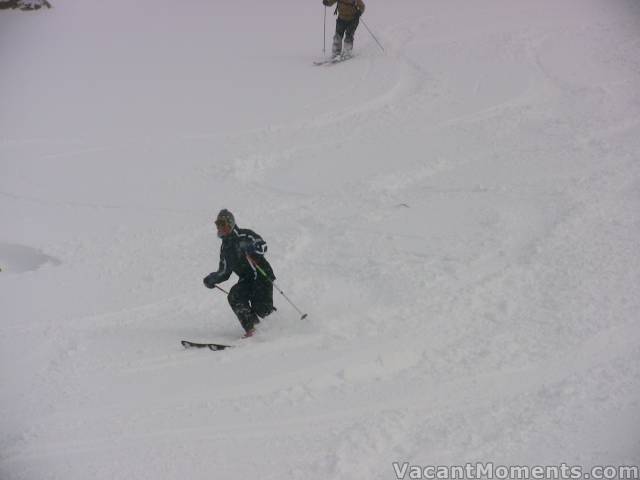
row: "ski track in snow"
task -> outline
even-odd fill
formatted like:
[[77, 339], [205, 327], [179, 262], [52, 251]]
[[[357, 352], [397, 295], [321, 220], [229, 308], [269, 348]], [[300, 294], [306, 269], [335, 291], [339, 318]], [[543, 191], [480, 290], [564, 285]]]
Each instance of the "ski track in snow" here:
[[[301, 78], [313, 83], [307, 98], [287, 100], [279, 120], [254, 127], [255, 110], [242, 103], [247, 127], [226, 130], [192, 129], [90, 140], [74, 133], [51, 138], [36, 129], [29, 138], [3, 138], [0, 143], [2, 220], [9, 228], [0, 239], [0, 285], [7, 318], [0, 323], [3, 413], [0, 417], [0, 472], [3, 479], [60, 478], [217, 478], [392, 479], [394, 461], [426, 465], [489, 461], [499, 464], [637, 464], [640, 459], [640, 368], [639, 289], [640, 111], [639, 10], [606, 9], [604, 1], [568, 2], [556, 13], [530, 2], [521, 8], [493, 0], [481, 8], [437, 2], [426, 11], [420, 2], [410, 2], [398, 18], [390, 6], [370, 6], [371, 25], [396, 18], [379, 32], [387, 53], [382, 56], [363, 28], [358, 31], [357, 58], [307, 75], [288, 62], [279, 88]], [[281, 288], [310, 314], [303, 323], [276, 292], [277, 313], [263, 322], [258, 336], [240, 344], [240, 330], [222, 294], [203, 290], [200, 278], [217, 267], [218, 245], [210, 219], [222, 206], [233, 210], [241, 223], [265, 235]], [[225, 352], [183, 351], [181, 339], [239, 343], [239, 347]]]

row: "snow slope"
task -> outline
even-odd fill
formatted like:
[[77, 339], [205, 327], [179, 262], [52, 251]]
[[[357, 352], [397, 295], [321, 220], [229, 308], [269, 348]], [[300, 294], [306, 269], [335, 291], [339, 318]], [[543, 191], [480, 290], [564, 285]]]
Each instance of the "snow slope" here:
[[[640, 463], [640, 102], [640, 3], [631, 0], [425, 1], [370, 2], [364, 19], [385, 47], [384, 55], [362, 26], [356, 34], [356, 59], [331, 67], [311, 66], [321, 52], [323, 9], [319, 2], [205, 2], [57, 0], [50, 11], [0, 13], [0, 226], [0, 479], [393, 479], [392, 461], [424, 465], [486, 461], [504, 465], [633, 464]], [[264, 235], [280, 287], [310, 316], [304, 323], [276, 292], [277, 313], [261, 324], [259, 335], [226, 352], [183, 351], [179, 339], [233, 341], [242, 333], [222, 293], [203, 289], [201, 279], [216, 268], [219, 244], [211, 220], [220, 208], [231, 208], [240, 224]]]

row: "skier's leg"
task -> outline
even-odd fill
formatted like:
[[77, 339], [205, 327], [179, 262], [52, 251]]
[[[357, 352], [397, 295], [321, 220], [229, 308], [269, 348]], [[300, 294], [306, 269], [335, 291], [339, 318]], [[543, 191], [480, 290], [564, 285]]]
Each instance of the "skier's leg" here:
[[351, 55], [353, 49], [354, 37], [355, 32], [359, 24], [359, 19], [358, 17], [348, 23], [345, 30], [344, 51], [344, 55]]
[[258, 319], [256, 315], [252, 310], [250, 303], [253, 288], [252, 287], [251, 282], [241, 280], [231, 288], [228, 297], [228, 301], [231, 307], [244, 329], [248, 332], [253, 329], [255, 324]]
[[333, 38], [332, 51], [332, 56], [337, 56], [341, 54], [342, 48], [342, 38], [336, 31], [336, 33]]
[[272, 283], [264, 280], [257, 280], [255, 286], [253, 296], [251, 303], [253, 312], [262, 319], [272, 313], [275, 309], [273, 305], [273, 287]]
[[342, 40], [348, 23], [344, 21], [339, 18], [336, 21], [336, 29], [335, 34], [333, 40], [332, 50], [332, 54], [334, 57], [340, 55], [342, 51]]

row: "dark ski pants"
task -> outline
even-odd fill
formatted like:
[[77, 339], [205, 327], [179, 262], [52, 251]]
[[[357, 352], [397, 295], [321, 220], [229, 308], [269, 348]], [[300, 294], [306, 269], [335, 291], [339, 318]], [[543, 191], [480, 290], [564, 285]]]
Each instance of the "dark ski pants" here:
[[344, 36], [344, 49], [347, 54], [351, 53], [353, 46], [355, 32], [359, 24], [359, 17], [357, 17], [352, 20], [348, 21], [338, 18], [336, 22], [336, 29], [333, 41], [332, 52], [334, 56], [340, 54], [342, 51], [342, 40]]
[[258, 277], [257, 279], [242, 279], [235, 285], [231, 289], [228, 296], [228, 302], [233, 310], [245, 331], [249, 331], [260, 321], [259, 319], [267, 316], [274, 311], [273, 302], [273, 284], [262, 278]]

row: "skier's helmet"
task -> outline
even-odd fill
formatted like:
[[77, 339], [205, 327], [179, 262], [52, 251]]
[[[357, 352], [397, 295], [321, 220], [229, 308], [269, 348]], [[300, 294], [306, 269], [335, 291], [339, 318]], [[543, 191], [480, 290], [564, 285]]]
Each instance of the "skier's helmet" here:
[[215, 223], [217, 227], [225, 226], [229, 226], [232, 230], [235, 225], [235, 220], [234, 216], [230, 211], [226, 209], [222, 209], [218, 214]]

